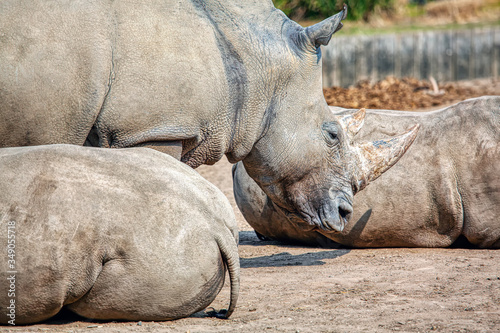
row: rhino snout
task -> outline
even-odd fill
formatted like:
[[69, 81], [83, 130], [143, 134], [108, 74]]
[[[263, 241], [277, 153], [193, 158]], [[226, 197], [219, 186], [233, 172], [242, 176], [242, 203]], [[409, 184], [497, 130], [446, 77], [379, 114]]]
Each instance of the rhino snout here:
[[336, 197], [336, 198], [321, 206], [318, 214], [320, 218], [321, 222], [320, 228], [325, 231], [332, 232], [342, 232], [345, 226], [349, 221], [351, 217], [353, 210], [352, 205], [347, 198], [340, 197]]

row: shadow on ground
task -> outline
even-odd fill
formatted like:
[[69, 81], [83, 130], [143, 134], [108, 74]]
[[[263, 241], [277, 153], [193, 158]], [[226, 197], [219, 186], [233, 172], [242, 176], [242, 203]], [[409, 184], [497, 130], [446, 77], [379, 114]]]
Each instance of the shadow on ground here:
[[341, 249], [347, 248], [340, 244], [328, 239], [325, 236], [325, 241], [321, 244], [318, 238], [318, 245], [312, 245], [305, 243], [298, 242], [294, 242], [290, 240], [284, 241], [270, 239], [264, 236], [259, 239], [255, 231], [239, 231], [239, 245], [262, 246], [274, 245], [275, 246], [290, 248], [290, 247], [309, 248]]
[[240, 264], [241, 268], [277, 267], [292, 266], [314, 266], [327, 264], [322, 260], [329, 259], [335, 259], [350, 252], [349, 248], [342, 250], [330, 250], [318, 252], [313, 252], [295, 255], [285, 252], [271, 255], [252, 258], [240, 258]]
[[97, 323], [101, 323], [102, 321], [92, 320], [81, 316], [71, 311], [64, 306], [55, 316], [50, 318], [45, 321], [41, 322], [41, 324], [50, 325], [63, 325], [72, 323], [77, 322], [84, 322], [89, 324], [87, 325], [94, 327]]

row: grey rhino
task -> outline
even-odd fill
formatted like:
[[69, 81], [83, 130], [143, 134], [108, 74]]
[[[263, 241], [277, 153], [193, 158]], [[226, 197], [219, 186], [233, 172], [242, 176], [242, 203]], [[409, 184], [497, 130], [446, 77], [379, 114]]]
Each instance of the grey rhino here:
[[290, 20], [268, 0], [225, 1], [221, 0], [194, 0], [110, 1], [62, 0], [47, 1], [3, 0], [0, 6], [0, 147], [64, 143], [118, 148], [146, 146], [171, 154], [192, 167], [215, 163], [225, 154], [232, 163], [243, 161], [248, 172], [270, 198], [291, 215], [307, 219], [329, 230], [341, 229], [351, 211], [351, 185], [340, 172], [350, 164], [336, 139], [340, 126], [329, 110], [323, 96], [321, 82], [321, 45], [326, 45], [334, 32], [341, 28], [346, 10], [306, 29]]
[[26, 324], [38, 322], [54, 316], [64, 306], [85, 317], [106, 320], [168, 320], [187, 316], [208, 307], [223, 286], [226, 267], [229, 271], [231, 286], [230, 304], [225, 315], [222, 310], [219, 315], [227, 317], [234, 311], [239, 289], [239, 260], [237, 247], [238, 235], [234, 214], [226, 197], [214, 186], [189, 167], [168, 155], [147, 148], [107, 149], [69, 145], [49, 145], [0, 149], [0, 245], [4, 252], [1, 258], [0, 287], [1, 323]]
[[[419, 135], [406, 155], [381, 178], [356, 195], [354, 203], [353, 223], [348, 225], [341, 233], [329, 233], [324, 231], [308, 230], [305, 221], [292, 222], [283, 216], [248, 176], [240, 162], [233, 167], [234, 191], [237, 204], [250, 225], [263, 236], [289, 242], [296, 242], [331, 247], [341, 244], [353, 247], [448, 247], [462, 235], [471, 243], [483, 248], [500, 248], [500, 95], [467, 100], [438, 111], [426, 112], [415, 112], [380, 110], [367, 111], [365, 125], [358, 135], [359, 139], [370, 139], [384, 135], [392, 135], [411, 124], [417, 123], [422, 126]], [[352, 114], [352, 110], [334, 108], [336, 115]]]

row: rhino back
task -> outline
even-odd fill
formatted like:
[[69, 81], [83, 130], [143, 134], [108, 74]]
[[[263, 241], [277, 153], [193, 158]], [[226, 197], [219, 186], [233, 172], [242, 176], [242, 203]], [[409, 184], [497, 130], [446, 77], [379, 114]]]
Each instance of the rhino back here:
[[[188, 315], [205, 307], [215, 298], [224, 281], [224, 266], [216, 238], [231, 238], [236, 245], [237, 229], [232, 209], [223, 194], [188, 167], [168, 156], [148, 149], [110, 150], [63, 145], [3, 149], [0, 153], [2, 169], [0, 202], [2, 228], [6, 230], [8, 223], [14, 221], [16, 230], [17, 308], [18, 322], [35, 322], [52, 316], [64, 305], [70, 304], [74, 311], [90, 317], [106, 319], [171, 319]], [[106, 307], [105, 300], [129, 309], [131, 303], [138, 305], [132, 318], [129, 310]], [[3, 291], [1, 302], [5, 305], [7, 290]], [[6, 244], [7, 236], [2, 234], [1, 243]], [[6, 262], [2, 262], [3, 271], [7, 272]]]
[[6, 0], [0, 3], [0, 113], [2, 117], [2, 124], [0, 128], [0, 146], [16, 146], [61, 143], [83, 144], [98, 114], [106, 95], [111, 67], [111, 45], [112, 19], [109, 2], [67, 1], [47, 1], [39, 2]]
[[[151, 141], [166, 140], [184, 140], [202, 137], [200, 130], [207, 122], [212, 122], [216, 116], [213, 111], [226, 111], [223, 104], [228, 103], [228, 87], [225, 79], [224, 66], [217, 44], [215, 29], [208, 17], [190, 1], [146, 1], [137, 3], [132, 6], [128, 2], [118, 1], [113, 4], [113, 14], [115, 18], [113, 49], [113, 75], [112, 86], [96, 125], [102, 140], [101, 145], [126, 146], [136, 144], [138, 140], [146, 141], [149, 135]], [[165, 137], [159, 138], [154, 136], [159, 132], [165, 133]], [[208, 87], [214, 88], [210, 94], [206, 93]], [[221, 121], [227, 120], [225, 114]], [[138, 139], [138, 135], [146, 137]], [[227, 130], [221, 126], [220, 130]]]
[[239, 2], [204, 0], [163, 1], [158, 0], [144, 2], [131, 6], [126, 2], [114, 2], [117, 32], [113, 50], [113, 79], [111, 89], [96, 123], [95, 129], [100, 139], [99, 146], [127, 147], [151, 142], [178, 140], [182, 141], [182, 160], [191, 166], [196, 167], [203, 163], [213, 164], [228, 152], [236, 159], [243, 159], [263, 131], [264, 115], [274, 90], [272, 86], [277, 83], [277, 78], [267, 76], [266, 67], [276, 68], [284, 63], [276, 63], [287, 53], [282, 51], [284, 43], [280, 29], [286, 17], [273, 6], [271, 1], [263, 0]]
[[88, 2], [62, 0], [33, 4], [27, 1], [9, 1], [2, 1], [0, 15], [0, 68], [0, 112], [6, 121], [0, 127], [0, 146], [18, 146], [57, 143], [84, 144], [107, 147], [127, 147], [169, 141], [182, 141], [184, 161], [194, 167], [204, 163], [213, 164], [228, 152], [236, 159], [242, 159], [250, 150], [265, 128], [264, 113], [271, 108], [270, 100], [279, 77], [264, 78], [266, 69], [286, 65], [285, 58], [290, 59], [281, 31], [286, 17], [267, 0], [236, 2], [189, 0], [178, 1], [164, 0], [127, 2], [123, 1]]

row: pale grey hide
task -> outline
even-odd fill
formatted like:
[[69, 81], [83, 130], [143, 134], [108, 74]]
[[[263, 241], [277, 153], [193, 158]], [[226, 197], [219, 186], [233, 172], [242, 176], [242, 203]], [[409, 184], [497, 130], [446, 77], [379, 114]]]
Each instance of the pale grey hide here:
[[335, 31], [340, 29], [346, 10], [307, 29], [290, 20], [268, 0], [225, 1], [221, 0], [166, 0], [110, 1], [62, 0], [48, 1], [2, 0], [0, 8], [0, 147], [62, 143], [120, 148], [145, 145], [173, 155], [192, 167], [216, 163], [225, 153], [231, 162], [243, 161], [250, 175], [272, 199], [290, 214], [336, 229], [340, 228], [352, 209], [350, 186], [332, 165], [344, 169], [349, 162], [340, 146], [331, 143], [340, 127], [324, 100], [321, 81], [321, 45], [327, 44]]
[[[234, 214], [226, 197], [214, 186], [189, 167], [169, 156], [147, 148], [105, 149], [67, 145], [50, 145], [0, 149], [0, 247], [5, 250], [0, 260], [0, 305], [3, 310], [0, 322], [5, 323], [12, 318], [6, 315], [11, 299], [15, 300], [15, 324], [35, 323], [53, 316], [64, 306], [84, 317], [107, 320], [119, 319], [132, 320], [167, 320], [188, 316], [207, 307], [223, 287], [226, 267], [229, 271], [231, 284], [231, 300], [226, 316], [231, 314], [235, 307], [239, 286], [239, 260], [237, 247], [238, 235]], [[15, 245], [14, 268], [7, 255], [8, 242]], [[14, 296], [9, 294], [11, 271], [15, 271]]]
[[[367, 112], [365, 124], [356, 138], [371, 139], [385, 135], [393, 135], [415, 122], [421, 125], [420, 132], [412, 146], [401, 160], [377, 180], [355, 196], [352, 222], [340, 233], [309, 231], [307, 223], [292, 223], [279, 212], [265, 195], [246, 174], [243, 165], [238, 164], [233, 168], [234, 190], [237, 204], [250, 225], [261, 235], [287, 242], [300, 242], [312, 245], [329, 246], [339, 246], [335, 242], [354, 247], [448, 247], [462, 234], [469, 242], [483, 248], [500, 248], [500, 96], [490, 96], [465, 101], [438, 111], [426, 112], [413, 112], [382, 110], [371, 110]], [[353, 112], [335, 107], [335, 113], [341, 115]]]

